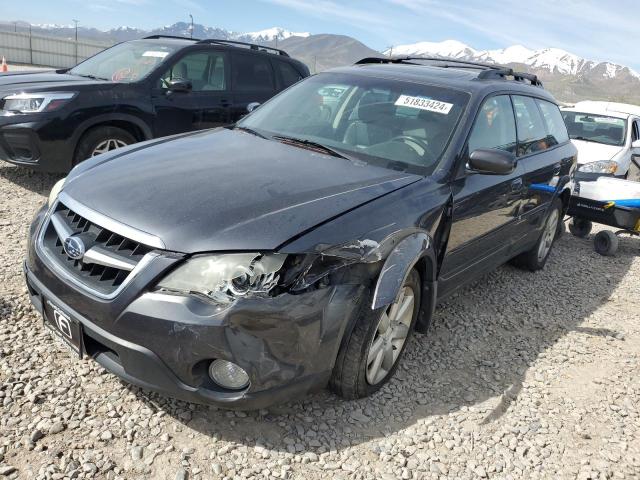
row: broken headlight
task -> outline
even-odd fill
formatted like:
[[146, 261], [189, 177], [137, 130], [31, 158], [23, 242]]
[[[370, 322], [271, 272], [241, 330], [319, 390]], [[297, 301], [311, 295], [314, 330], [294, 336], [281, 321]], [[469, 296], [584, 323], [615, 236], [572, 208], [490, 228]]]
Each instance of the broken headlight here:
[[220, 305], [228, 305], [238, 298], [261, 294], [265, 295], [278, 284], [279, 272], [282, 267], [287, 255], [279, 254], [238, 253], [236, 254], [204, 255], [191, 258], [170, 273], [157, 284], [159, 288], [166, 291], [183, 294], [193, 294], [205, 297]]

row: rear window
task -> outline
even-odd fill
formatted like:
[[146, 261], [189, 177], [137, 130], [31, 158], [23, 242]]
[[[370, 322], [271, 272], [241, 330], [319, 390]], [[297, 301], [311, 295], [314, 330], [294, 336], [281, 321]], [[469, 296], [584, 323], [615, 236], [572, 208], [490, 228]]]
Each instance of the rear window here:
[[566, 126], [558, 106], [550, 102], [538, 99], [536, 101], [542, 114], [543, 119], [547, 129], [547, 133], [552, 137], [552, 142], [555, 144], [561, 144], [569, 140], [569, 137]]
[[268, 59], [252, 55], [236, 55], [233, 57], [232, 74], [232, 82], [234, 90], [239, 91], [270, 91], [275, 89], [272, 69]]
[[518, 96], [512, 96], [516, 117], [518, 140], [518, 155], [521, 156], [542, 151], [550, 147], [550, 142], [547, 136], [547, 130], [541, 114], [534, 99], [530, 97]]

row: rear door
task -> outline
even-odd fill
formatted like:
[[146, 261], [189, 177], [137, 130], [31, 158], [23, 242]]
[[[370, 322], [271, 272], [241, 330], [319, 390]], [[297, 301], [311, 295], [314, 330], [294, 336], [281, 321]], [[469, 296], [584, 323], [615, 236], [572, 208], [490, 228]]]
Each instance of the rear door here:
[[[156, 115], [154, 130], [156, 136], [163, 136], [191, 130], [196, 130], [215, 127], [230, 123], [230, 117], [229, 110], [231, 103], [229, 88], [228, 70], [229, 60], [226, 52], [208, 49], [189, 52], [172, 63], [161, 75], [154, 85], [152, 96], [152, 100]], [[170, 92], [168, 81], [175, 79], [183, 79], [191, 82], [193, 89], [189, 92]]]
[[[493, 268], [506, 260], [512, 244], [513, 235], [522, 202], [524, 168], [518, 164], [515, 171], [507, 175], [489, 175], [481, 174], [465, 169], [452, 184], [453, 200], [452, 224], [446, 254], [442, 265], [439, 291], [444, 294], [453, 287], [478, 274]], [[515, 120], [510, 97], [506, 95], [498, 95], [487, 98], [478, 113], [465, 150], [465, 158], [476, 149], [496, 149], [505, 150], [515, 154], [517, 144]]]
[[556, 188], [562, 169], [562, 149], [555, 148], [569, 141], [567, 130], [558, 107], [553, 103], [532, 97], [524, 96], [512, 96], [516, 116], [518, 139], [518, 155], [519, 161], [526, 170], [524, 181], [526, 195], [522, 209], [522, 215], [518, 230], [518, 236], [522, 237], [534, 231], [536, 226], [540, 226], [546, 215], [547, 208], [554, 197]]
[[276, 93], [276, 80], [274, 71], [268, 57], [264, 54], [259, 54], [248, 52], [233, 52], [231, 56], [231, 82], [233, 93], [233, 104], [230, 113], [232, 122], [238, 121], [241, 117], [247, 114], [247, 107], [251, 102], [263, 103], [270, 98]]

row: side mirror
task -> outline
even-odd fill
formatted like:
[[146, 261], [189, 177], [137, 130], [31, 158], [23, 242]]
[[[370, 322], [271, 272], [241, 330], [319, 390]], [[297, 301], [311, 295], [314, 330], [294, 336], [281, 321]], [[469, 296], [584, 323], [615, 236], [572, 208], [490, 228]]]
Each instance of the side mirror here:
[[517, 159], [515, 155], [506, 151], [494, 149], [477, 149], [470, 154], [468, 164], [469, 168], [482, 174], [505, 175], [512, 173], [515, 169], [517, 163]]
[[168, 81], [168, 88], [169, 92], [187, 93], [191, 91], [193, 87], [192, 86], [192, 82], [188, 80], [180, 78], [176, 78]]
[[636, 140], [632, 142], [631, 147], [631, 148], [636, 149], [640, 149], [640, 140]]
[[247, 112], [250, 113], [256, 109], [261, 105], [259, 102], [252, 102], [248, 104], [246, 108]]

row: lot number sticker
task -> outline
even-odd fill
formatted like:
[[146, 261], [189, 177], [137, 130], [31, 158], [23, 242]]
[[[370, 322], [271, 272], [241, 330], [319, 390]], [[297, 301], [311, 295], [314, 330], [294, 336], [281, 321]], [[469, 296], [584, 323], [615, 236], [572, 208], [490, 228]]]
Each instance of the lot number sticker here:
[[150, 57], [163, 58], [167, 56], [169, 52], [159, 51], [146, 51], [141, 55], [144, 57]]
[[453, 104], [448, 103], [426, 98], [406, 95], [401, 95], [395, 103], [396, 106], [401, 106], [420, 109], [443, 114], [448, 114], [453, 106]]

